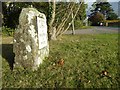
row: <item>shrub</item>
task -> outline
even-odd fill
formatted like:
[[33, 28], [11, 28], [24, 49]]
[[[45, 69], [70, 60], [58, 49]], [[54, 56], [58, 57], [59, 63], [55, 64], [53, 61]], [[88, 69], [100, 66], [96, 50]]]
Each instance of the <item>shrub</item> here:
[[107, 20], [114, 20], [118, 19], [118, 16], [114, 13], [110, 13], [108, 16]]
[[75, 20], [75, 29], [79, 29], [79, 28], [83, 27], [83, 22], [80, 20]]
[[100, 23], [105, 21], [104, 15], [102, 13], [98, 12], [94, 13], [89, 19], [92, 23], [92, 25], [99, 25]]
[[6, 36], [13, 36], [14, 30], [15, 29], [8, 28], [3, 26], [2, 29], [2, 34]]

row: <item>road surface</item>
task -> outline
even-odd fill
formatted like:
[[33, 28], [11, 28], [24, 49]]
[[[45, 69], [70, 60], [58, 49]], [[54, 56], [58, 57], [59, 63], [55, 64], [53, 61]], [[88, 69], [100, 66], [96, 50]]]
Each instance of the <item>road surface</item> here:
[[[120, 28], [115, 27], [117, 28], [109, 27], [99, 26], [95, 26], [95, 27], [87, 29], [85, 29], [75, 30], [75, 34], [98, 34], [109, 33], [113, 34], [111, 33], [116, 33], [120, 32]], [[72, 31], [71, 30], [67, 30], [69, 31], [65, 32], [65, 34], [72, 34]]]

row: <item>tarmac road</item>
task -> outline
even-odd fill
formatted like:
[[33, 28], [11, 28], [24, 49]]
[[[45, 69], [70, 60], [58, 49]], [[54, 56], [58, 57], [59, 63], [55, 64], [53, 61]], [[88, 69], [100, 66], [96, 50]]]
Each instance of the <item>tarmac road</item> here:
[[[116, 27], [114, 27], [116, 28], [112, 27], [98, 26], [94, 26], [96, 27], [85, 29], [83, 29], [75, 30], [75, 34], [101, 34], [110, 33], [108, 34], [116, 33], [120, 32], [120, 28]], [[71, 30], [67, 30], [69, 31], [65, 32], [65, 34], [72, 34], [72, 31]]]

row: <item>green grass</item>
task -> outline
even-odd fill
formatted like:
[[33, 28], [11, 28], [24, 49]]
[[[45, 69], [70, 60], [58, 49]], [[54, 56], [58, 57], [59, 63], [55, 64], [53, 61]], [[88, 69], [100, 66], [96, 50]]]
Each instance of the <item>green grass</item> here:
[[[24, 70], [18, 69], [14, 69], [12, 72], [9, 68], [9, 64], [5, 58], [2, 59], [3, 65], [2, 74], [3, 79], [2, 80], [2, 84], [3, 88], [12, 88], [17, 87], [17, 88], [21, 87], [23, 88], [27, 87], [31, 88], [46, 87], [55, 88], [53, 87], [70, 88], [120, 88], [118, 83], [120, 83], [120, 80], [118, 70], [119, 66], [118, 61], [118, 34], [102, 34], [98, 35], [74, 35], [76, 36], [69, 35], [65, 35], [60, 38], [56, 41], [51, 41], [50, 44], [50, 55], [44, 62], [37, 71]], [[9, 45], [9, 48], [7, 46], [7, 50], [3, 51], [3, 54], [7, 52], [8, 58], [10, 53], [9, 49], [11, 50], [12, 49], [12, 45], [6, 44]], [[56, 64], [60, 59], [64, 59], [64, 64], [63, 66], [59, 66]], [[102, 75], [101, 71], [105, 70], [108, 72], [107, 76]], [[3, 48], [6, 49], [6, 47]]]

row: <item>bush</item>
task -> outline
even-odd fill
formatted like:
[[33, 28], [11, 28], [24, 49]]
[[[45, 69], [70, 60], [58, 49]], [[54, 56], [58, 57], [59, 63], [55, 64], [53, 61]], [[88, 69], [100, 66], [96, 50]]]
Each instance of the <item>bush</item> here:
[[79, 28], [83, 27], [83, 22], [80, 20], [76, 20], [75, 23], [75, 29], [79, 29]]
[[108, 16], [107, 20], [114, 20], [118, 19], [118, 16], [114, 13], [110, 13]]
[[89, 21], [93, 22], [92, 23], [92, 25], [99, 25], [100, 23], [105, 21], [104, 15], [102, 13], [98, 12], [97, 12], [92, 15], [91, 16], [89, 19]]
[[15, 29], [8, 28], [3, 26], [2, 29], [2, 35], [9, 36], [13, 36], [14, 30]]

